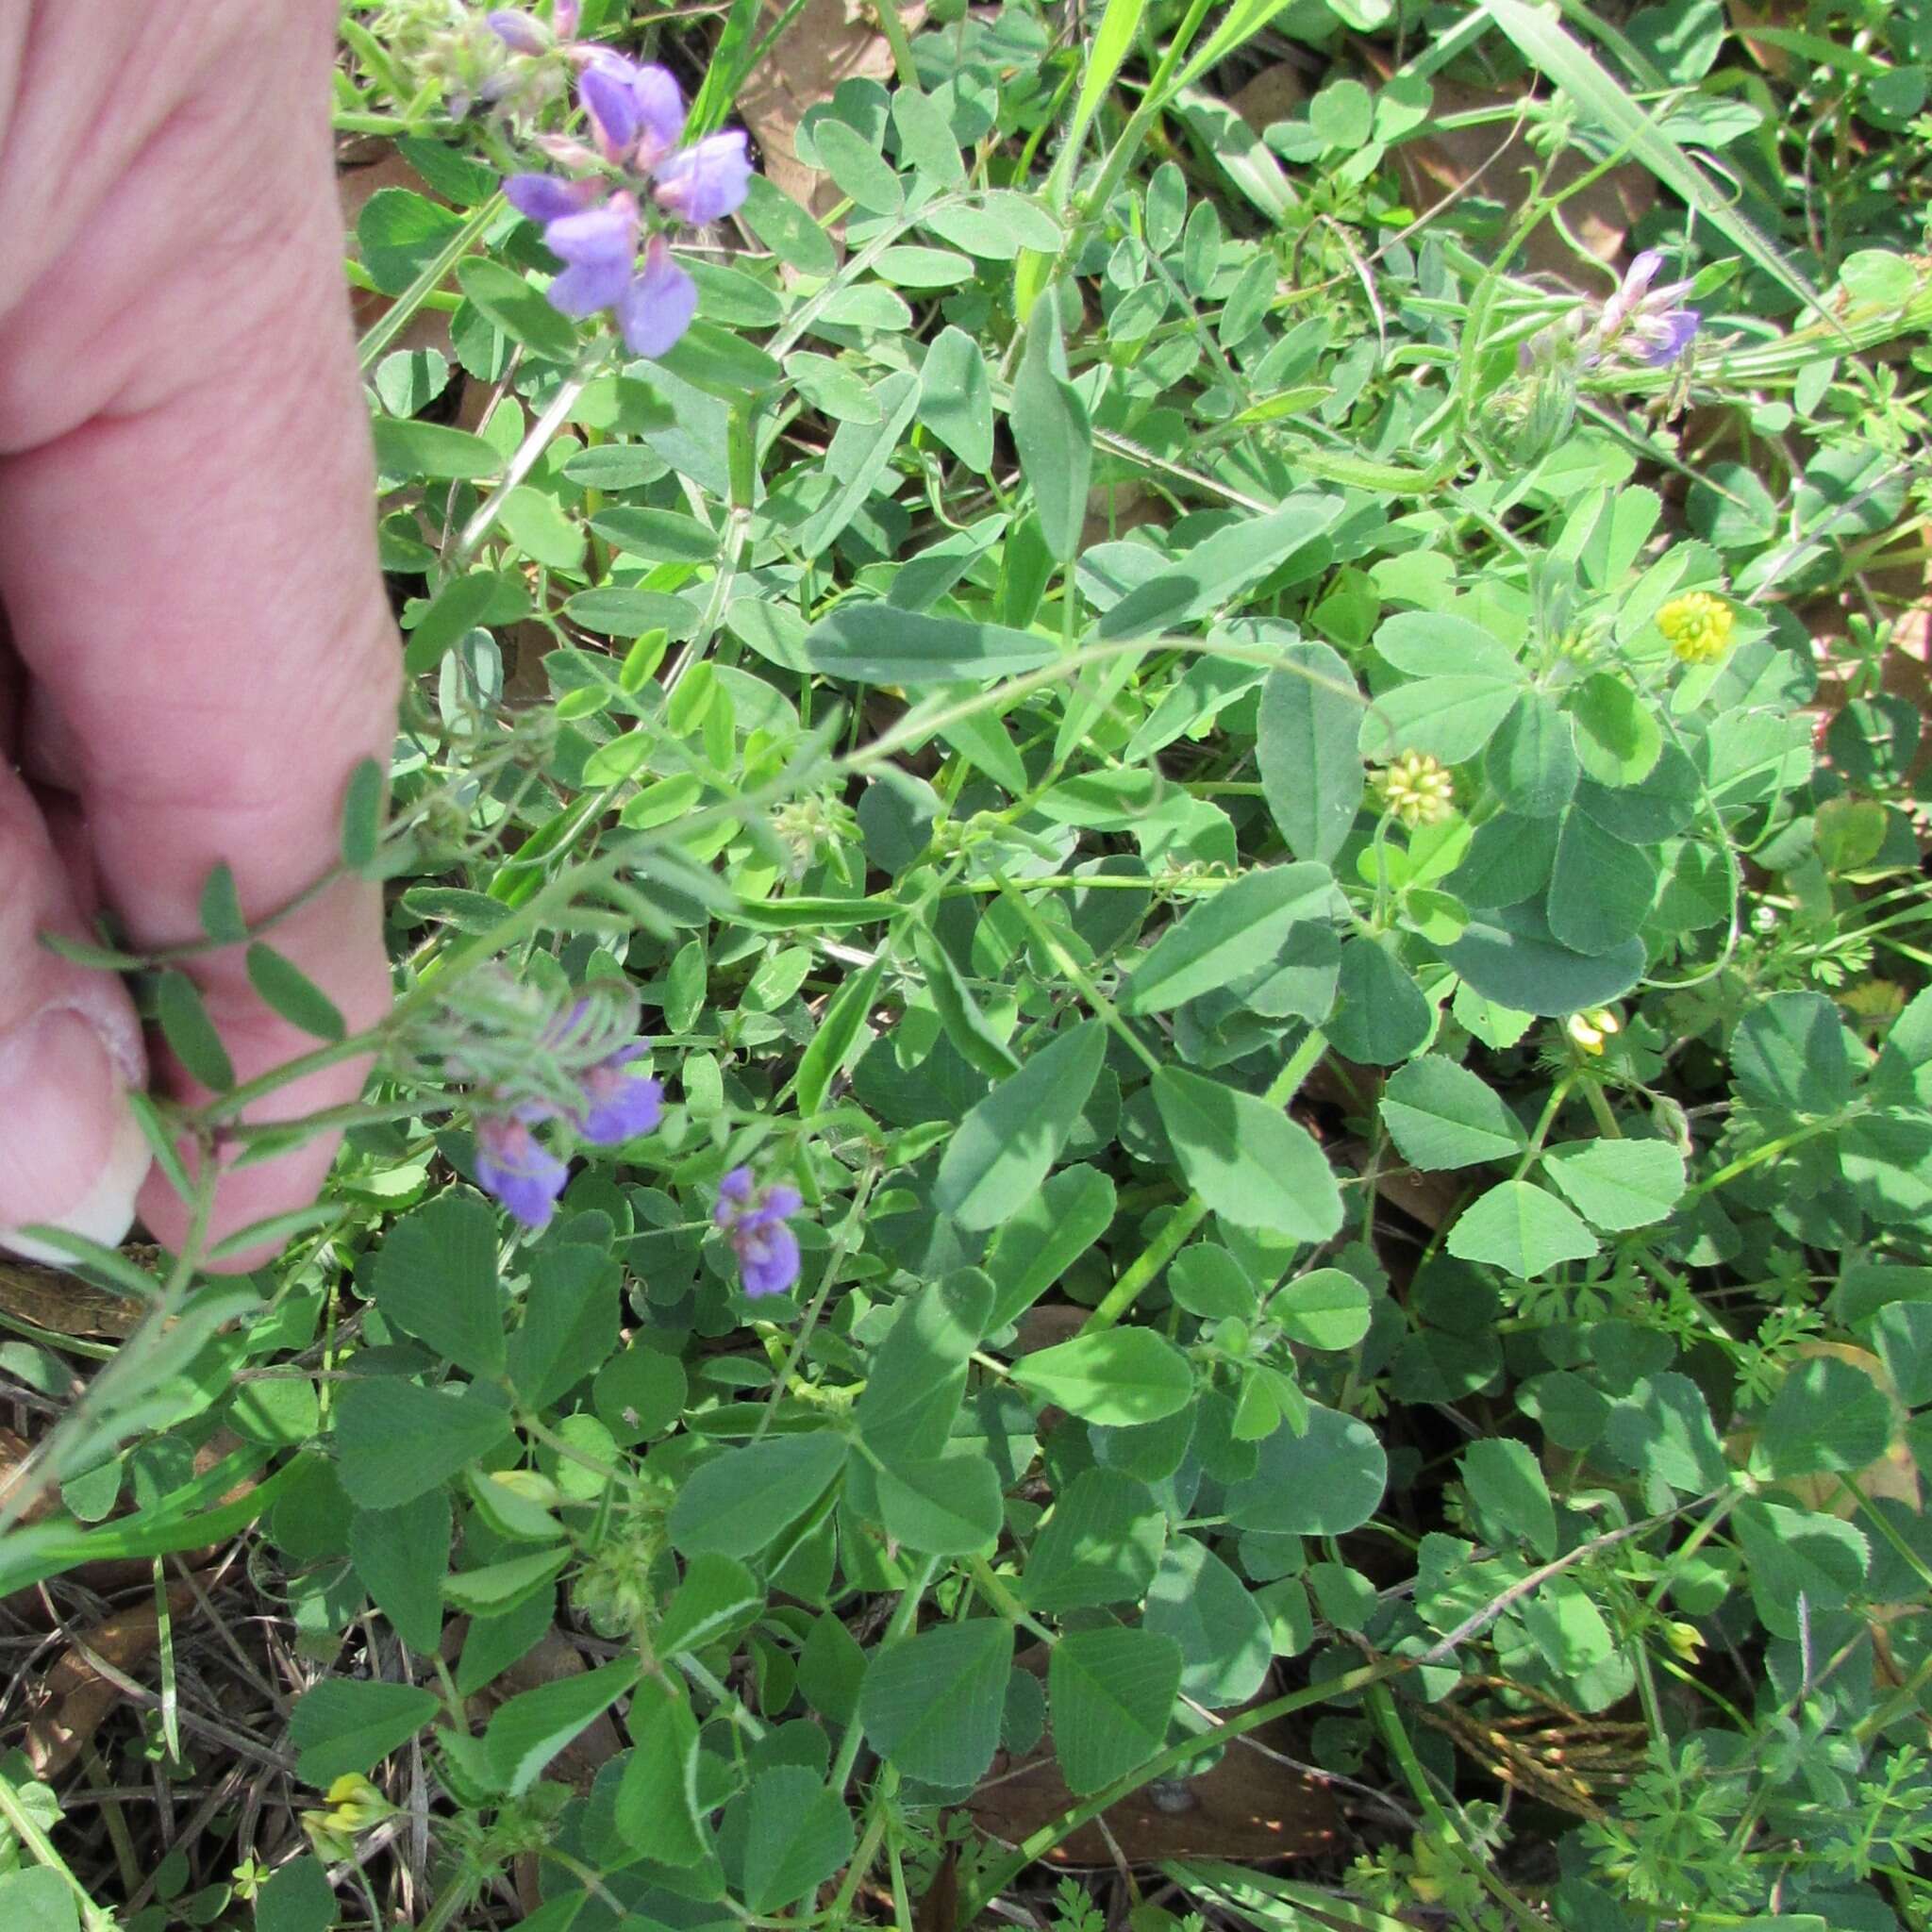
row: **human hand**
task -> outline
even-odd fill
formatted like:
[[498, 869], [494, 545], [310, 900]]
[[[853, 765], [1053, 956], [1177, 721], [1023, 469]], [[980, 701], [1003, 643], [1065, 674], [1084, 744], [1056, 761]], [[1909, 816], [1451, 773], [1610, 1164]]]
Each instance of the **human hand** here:
[[[365, 413], [346, 321], [327, 110], [336, 0], [212, 0], [180, 8], [138, 0], [34, 1], [0, 14], [0, 229], [10, 244], [0, 280], [0, 1231], [45, 1221], [111, 1244], [125, 1234], [136, 1204], [157, 1240], [178, 1247], [189, 1226], [183, 1203], [157, 1174], [124, 1096], [147, 1077], [139, 1022], [119, 980], [61, 959], [39, 941], [46, 929], [79, 937], [103, 903], [144, 948], [197, 940], [199, 892], [212, 866], [225, 859], [251, 922], [291, 902], [333, 865], [347, 776], [363, 758], [388, 759], [400, 659], [374, 550]], [[342, 879], [275, 926], [272, 939], [360, 1030], [385, 1011], [389, 986], [375, 888]], [[238, 946], [187, 961], [242, 1082], [315, 1047], [252, 991]], [[335, 1151], [332, 1135], [219, 1180], [207, 1242], [311, 1199]], [[275, 1091], [248, 1118], [285, 1119], [355, 1099], [367, 1063], [338, 1064]], [[161, 1091], [203, 1097], [163, 1049], [153, 1071]]]

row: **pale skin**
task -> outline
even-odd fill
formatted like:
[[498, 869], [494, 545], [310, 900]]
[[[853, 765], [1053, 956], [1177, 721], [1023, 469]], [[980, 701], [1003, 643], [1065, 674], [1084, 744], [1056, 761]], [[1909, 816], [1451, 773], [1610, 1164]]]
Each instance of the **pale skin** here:
[[[244, 915], [258, 920], [303, 893], [336, 862], [341, 796], [354, 768], [389, 754], [401, 658], [375, 555], [366, 418], [343, 295], [327, 108], [336, 0], [33, 1], [0, 10], [0, 1243], [25, 1221], [70, 1224], [100, 1240], [119, 1240], [134, 1204], [156, 1240], [178, 1247], [187, 1233], [186, 1209], [128, 1135], [127, 1081], [193, 1098], [196, 1090], [151, 1040], [144, 1068], [138, 1022], [118, 980], [58, 959], [40, 941], [46, 928], [82, 935], [102, 905], [142, 947], [194, 940], [203, 881], [218, 860], [231, 866]], [[390, 998], [375, 889], [345, 880], [276, 926], [273, 938], [360, 1030], [379, 1021]], [[266, 1011], [233, 948], [191, 963], [241, 1080], [263, 1074], [317, 1043]], [[333, 1136], [218, 1181], [207, 1241], [312, 1200], [335, 1150]], [[367, 1067], [344, 1063], [276, 1091], [251, 1117], [286, 1118], [353, 1100]]]

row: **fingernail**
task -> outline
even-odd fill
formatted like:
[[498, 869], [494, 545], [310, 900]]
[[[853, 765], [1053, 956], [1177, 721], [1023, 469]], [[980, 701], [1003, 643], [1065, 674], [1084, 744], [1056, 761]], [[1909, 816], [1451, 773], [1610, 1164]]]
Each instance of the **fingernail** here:
[[58, 1262], [70, 1258], [60, 1250], [7, 1230], [40, 1222], [111, 1246], [122, 1241], [133, 1220], [136, 1195], [150, 1161], [149, 1148], [126, 1101], [127, 1087], [139, 1072], [139, 1046], [116, 1037], [71, 1005], [45, 1009], [16, 1035], [0, 1042], [0, 1245], [30, 1258]]

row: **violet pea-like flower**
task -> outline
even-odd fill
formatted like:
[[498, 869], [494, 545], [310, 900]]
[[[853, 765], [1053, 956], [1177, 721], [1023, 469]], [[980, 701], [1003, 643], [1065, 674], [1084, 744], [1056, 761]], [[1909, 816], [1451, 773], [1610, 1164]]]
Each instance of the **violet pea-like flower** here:
[[686, 224], [699, 225], [725, 218], [743, 203], [752, 171], [744, 130], [730, 129], [707, 137], [670, 155], [655, 168], [653, 192], [659, 206]]
[[799, 1191], [788, 1183], [773, 1183], [757, 1190], [750, 1169], [741, 1166], [729, 1171], [721, 1181], [713, 1221], [729, 1241], [738, 1259], [743, 1291], [753, 1299], [785, 1292], [799, 1280], [801, 1257], [797, 1237], [786, 1221], [803, 1206]]
[[480, 1185], [498, 1199], [514, 1218], [532, 1230], [540, 1230], [549, 1223], [568, 1174], [567, 1165], [549, 1152], [536, 1137], [527, 1122], [513, 1113], [477, 1119], [475, 1126], [475, 1174]]
[[580, 1078], [583, 1100], [581, 1109], [572, 1112], [572, 1123], [584, 1140], [597, 1145], [616, 1145], [656, 1129], [662, 1118], [663, 1087], [656, 1078], [628, 1072], [627, 1063], [645, 1050], [640, 1041], [625, 1048], [587, 1070]]

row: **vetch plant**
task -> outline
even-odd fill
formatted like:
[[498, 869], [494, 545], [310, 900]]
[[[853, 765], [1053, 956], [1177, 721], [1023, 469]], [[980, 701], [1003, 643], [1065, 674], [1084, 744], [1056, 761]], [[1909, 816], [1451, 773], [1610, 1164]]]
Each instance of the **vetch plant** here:
[[[0, 1499], [0, 1595], [79, 1622], [103, 1574], [167, 1592], [153, 1723], [249, 1806], [154, 1814], [156, 1852], [191, 1862], [173, 1916], [317, 1932], [739, 1924], [774, 1932], [1013, 1921], [1645, 1932], [1657, 1924], [1917, 1926], [1925, 1917], [1932, 1362], [1932, 913], [1914, 613], [1923, 592], [1926, 150], [1911, 8], [1766, 42], [1707, 7], [1641, 8], [1607, 40], [1531, 8], [1105, 8], [1076, 32], [1027, 3], [879, 17], [888, 57], [774, 127], [757, 86], [813, 16], [350, 5], [336, 120], [396, 163], [355, 224], [380, 536], [408, 672], [389, 792], [372, 762], [348, 788], [337, 872], [380, 886], [394, 1013], [354, 1029], [213, 874], [198, 936], [143, 953], [108, 926], [68, 947], [126, 976], [194, 1098], [152, 1106], [149, 1140], [242, 1165], [326, 1130], [343, 1143], [317, 1207], [246, 1236], [280, 1257], [225, 1285], [195, 1163], [160, 1158], [185, 1201], [186, 1248], [76, 1256], [132, 1336], [59, 1338], [37, 1299], [0, 1350], [23, 1459]], [[100, 1816], [138, 1834], [165, 1748], [116, 1709], [90, 1764], [0, 1787], [0, 1922], [17, 1873], [118, 1909], [131, 1892]], [[237, 999], [299, 1031], [307, 1050], [260, 1078], [224, 1064]], [[1229, 99], [1287, 36], [1313, 93], [1257, 129]], [[1481, 177], [1419, 196], [1455, 133], [1535, 136]], [[1605, 179], [1633, 216], [1610, 274], [1569, 251]], [[811, 208], [752, 173], [738, 116], [819, 179]], [[373, 1069], [353, 1104], [307, 1100], [314, 1073]], [[225, 1006], [193, 980], [218, 948], [246, 964]]]

